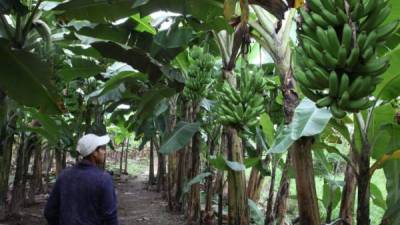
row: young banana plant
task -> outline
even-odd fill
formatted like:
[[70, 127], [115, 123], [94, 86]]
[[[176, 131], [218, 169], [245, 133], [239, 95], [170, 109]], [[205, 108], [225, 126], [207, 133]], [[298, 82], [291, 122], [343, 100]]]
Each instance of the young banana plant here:
[[[279, 72], [284, 100], [285, 123], [290, 123], [294, 114], [294, 110], [299, 102], [299, 97], [296, 93], [292, 65], [292, 52], [290, 44], [290, 35], [294, 21], [295, 10], [288, 10], [285, 20], [279, 21], [257, 6], [252, 6], [257, 17], [257, 21], [250, 21], [249, 24], [254, 30], [251, 34], [269, 54], [274, 61]], [[293, 161], [294, 168], [296, 172], [296, 181], [298, 196], [298, 201], [301, 224], [320, 224], [320, 219], [312, 166], [302, 163], [304, 161], [312, 162], [311, 147], [304, 147], [303, 142], [299, 141], [293, 145], [292, 150], [288, 153], [285, 168], [287, 167], [290, 161], [289, 158]], [[272, 213], [271, 210], [266, 214], [268, 219], [265, 224], [284, 224], [287, 207], [287, 201], [289, 181], [286, 174], [286, 169], [284, 169], [278, 194], [275, 203], [269, 200], [267, 208], [271, 209], [273, 203], [275, 208]], [[310, 143], [310, 140], [305, 139], [304, 143]], [[283, 26], [278, 26], [281, 21]], [[306, 201], [311, 204], [305, 204]]]
[[296, 10], [289, 10], [287, 13], [287, 18], [281, 22], [284, 22], [278, 31], [276, 28], [279, 21], [274, 17], [266, 11], [257, 5], [251, 6], [255, 13], [257, 17], [257, 21], [249, 21], [249, 25], [256, 31], [251, 33], [253, 38], [265, 49], [276, 63], [280, 73], [284, 74], [290, 69], [291, 65], [292, 52], [290, 46], [290, 33], [292, 29], [294, 22], [293, 18]]
[[9, 10], [5, 10], [1, 11], [0, 16], [0, 31], [4, 31], [2, 37], [7, 39], [13, 43], [13, 47], [22, 49], [30, 51], [31, 50], [39, 47], [42, 42], [45, 50], [46, 51], [50, 50], [52, 45], [51, 34], [51, 30], [47, 23], [42, 20], [41, 17], [42, 13], [39, 9], [40, 5], [44, 1], [40, 0], [34, 4], [31, 0], [27, 6], [15, 3]]

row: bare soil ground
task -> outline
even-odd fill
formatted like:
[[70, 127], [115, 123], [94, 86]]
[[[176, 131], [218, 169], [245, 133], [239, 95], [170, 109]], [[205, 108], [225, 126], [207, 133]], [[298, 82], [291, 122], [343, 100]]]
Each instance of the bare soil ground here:
[[[119, 212], [119, 225], [185, 225], [183, 216], [172, 214], [167, 211], [167, 204], [160, 193], [146, 190], [146, 184], [147, 176], [143, 175], [137, 176], [125, 176], [115, 179], [115, 183], [118, 199]], [[37, 204], [24, 208], [19, 217], [11, 218], [7, 221], [0, 222], [0, 225], [45, 225], [47, 224], [42, 214], [46, 200], [46, 195], [37, 195]]]

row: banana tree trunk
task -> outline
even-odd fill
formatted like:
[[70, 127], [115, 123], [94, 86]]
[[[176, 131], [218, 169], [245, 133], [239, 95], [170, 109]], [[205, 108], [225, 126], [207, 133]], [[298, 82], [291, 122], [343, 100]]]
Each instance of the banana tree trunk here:
[[[247, 187], [247, 197], [255, 202], [258, 202], [260, 198], [260, 194], [265, 178], [257, 168], [253, 167], [251, 171]], [[257, 145], [257, 156], [261, 156], [261, 150], [259, 145]], [[267, 163], [268, 165], [268, 162], [263, 162], [264, 164]]]
[[[5, 94], [0, 91], [0, 116], [2, 116], [0, 119], [0, 180], [0, 221], [6, 218], [7, 210], [7, 197], [9, 177], [11, 165], [12, 153], [12, 148], [14, 141], [14, 136], [13, 132], [14, 131], [10, 132], [8, 127], [15, 127], [16, 117], [13, 112], [8, 113], [7, 98]], [[10, 115], [14, 118], [9, 118]]]
[[119, 160], [120, 165], [119, 170], [121, 175], [123, 171], [123, 160], [124, 152], [125, 142], [125, 138], [122, 142], [121, 150], [120, 151], [120, 162]]
[[[175, 180], [176, 182], [177, 165], [176, 160], [177, 162], [177, 153], [173, 153], [168, 155], [168, 163], [167, 184], [168, 185], [167, 190], [168, 208], [170, 211], [174, 211], [178, 203], [174, 201], [176, 200], [176, 199], [174, 195], [176, 193], [175, 188], [176, 190], [176, 185]], [[169, 116], [167, 126], [167, 131], [168, 133], [172, 133], [176, 125], [176, 109], [177, 97], [175, 96], [169, 100]]]
[[154, 184], [155, 183], [154, 166], [154, 143], [152, 138], [150, 141], [150, 151], [149, 156], [150, 160], [149, 165], [149, 179], [148, 184], [149, 186]]
[[[188, 224], [200, 224], [200, 184], [196, 183], [191, 186], [188, 202]], [[201, 136], [200, 132], [196, 132], [193, 137], [192, 140], [191, 163], [190, 175], [188, 180], [192, 180], [194, 178], [199, 174], [200, 170], [200, 154]], [[193, 111], [192, 114], [192, 121], [196, 121], [199, 110], [199, 106], [197, 103], [193, 103], [192, 106]]]
[[5, 140], [0, 143], [0, 221], [6, 217], [7, 211], [7, 194], [9, 186], [8, 184], [11, 165], [12, 152], [12, 148], [14, 140], [13, 135], [10, 135], [10, 137], [0, 140]]
[[[285, 219], [288, 207], [289, 190], [290, 186], [289, 172], [289, 168], [291, 164], [291, 158], [292, 153], [289, 149], [286, 160], [284, 168], [283, 168], [279, 187], [274, 207], [274, 217], [272, 218], [276, 218], [277, 223], [275, 224], [280, 225], [284, 225], [285, 223]], [[272, 169], [276, 171], [276, 167], [277, 165]], [[269, 224], [273, 223], [271, 219]]]
[[[190, 144], [186, 146], [181, 150], [177, 152], [177, 169], [176, 182], [175, 201], [176, 205], [175, 206], [175, 211], [183, 211], [184, 208], [186, 204], [186, 198], [182, 195], [184, 182], [185, 182], [187, 167], [188, 167], [186, 158], [191, 148]], [[183, 114], [185, 118], [186, 121], [191, 121], [191, 117], [192, 115], [191, 110], [191, 106], [188, 102], [184, 102], [183, 110]]]
[[[215, 187], [216, 191], [218, 194], [218, 225], [223, 225], [223, 221], [224, 219], [223, 215], [224, 203], [224, 179], [225, 175], [223, 170], [218, 170], [217, 175], [215, 182]], [[227, 138], [228, 138], [225, 127], [224, 129], [223, 127], [223, 132], [221, 138], [221, 144], [220, 153], [221, 155], [225, 154], [228, 148], [228, 143]]]
[[358, 197], [357, 220], [357, 225], [370, 225], [370, 217], [369, 219], [370, 213], [369, 205], [370, 195], [370, 177], [369, 173], [370, 167], [370, 156], [371, 146], [365, 139], [362, 144], [359, 163], [359, 175], [357, 179], [358, 183]]
[[[246, 180], [244, 171], [235, 171], [230, 169], [228, 172], [228, 216], [229, 224], [234, 225], [248, 225], [250, 221], [249, 220], [249, 212], [246, 191]], [[228, 160], [242, 164], [244, 163], [242, 145], [240, 137], [239, 137], [236, 129], [228, 126], [227, 130], [228, 152]]]
[[26, 184], [28, 176], [29, 163], [32, 152], [38, 140], [36, 134], [32, 134], [27, 138], [25, 138], [25, 134], [21, 134], [21, 141], [20, 145], [18, 149], [16, 170], [13, 185], [12, 195], [10, 207], [10, 214], [12, 215], [17, 214], [25, 202]]
[[46, 179], [45, 177], [46, 182], [48, 182], [51, 180], [49, 179], [51, 170], [53, 168], [53, 164], [55, 152], [55, 150], [47, 150], [48, 152], [48, 158], [46, 160]]
[[302, 137], [301, 139], [297, 140], [294, 144], [292, 151], [293, 157], [293, 164], [296, 177], [297, 197], [299, 210], [300, 220], [300, 225], [320, 225], [321, 223], [315, 186], [313, 167], [312, 154], [311, 147], [313, 142], [313, 138], [307, 137]]
[[56, 175], [58, 176], [61, 172], [63, 168], [62, 162], [63, 160], [63, 153], [61, 149], [57, 148], [55, 149], [55, 153], [56, 169]]
[[[277, 166], [278, 160], [276, 160], [272, 163], [271, 176], [269, 188], [269, 195], [268, 195], [266, 211], [265, 218], [265, 225], [270, 225], [274, 223], [274, 207], [273, 209], [274, 203], [274, 191], [276, 175]], [[271, 158], [271, 156], [268, 157]]]
[[[214, 175], [215, 171], [214, 170], [211, 166], [209, 162], [207, 162], [207, 169], [211, 174], [210, 176], [206, 178], [206, 197], [204, 222], [205, 225], [210, 225], [214, 224], [214, 212], [212, 207], [213, 203], [213, 197], [215, 193], [215, 189], [213, 185]], [[214, 156], [216, 147], [215, 140], [216, 139], [212, 139], [209, 143], [210, 150], [209, 151], [209, 157], [207, 158], [210, 158], [210, 156]]]
[[[200, 185], [201, 184], [197, 183], [191, 186], [188, 203], [188, 223], [186, 224], [195, 225], [200, 224]], [[196, 132], [193, 138], [192, 143], [192, 159], [191, 166], [192, 164], [191, 171], [190, 180], [197, 176], [199, 174], [200, 168], [200, 152], [201, 136], [200, 132]]]
[[[157, 179], [157, 191], [160, 192], [164, 192], [166, 189], [166, 164], [165, 155], [164, 155], [159, 152], [161, 140], [157, 140], [155, 143], [157, 154], [158, 160]], [[158, 139], [160, 139], [159, 137]]]
[[33, 203], [35, 202], [35, 194], [41, 191], [42, 191], [43, 187], [42, 178], [42, 170], [43, 172], [42, 165], [42, 148], [40, 140], [36, 145], [34, 149], [34, 159], [32, 171], [32, 176], [30, 182], [30, 187], [28, 195], [28, 202], [32, 204]]
[[129, 146], [129, 141], [130, 141], [128, 137], [126, 146], [125, 151], [124, 166], [124, 173], [127, 174], [128, 174], [128, 162]]
[[[352, 166], [348, 163], [346, 167], [345, 176], [345, 180], [344, 178], [345, 183], [342, 194], [340, 210], [340, 217], [343, 221], [340, 222], [339, 225], [353, 225], [354, 205], [355, 196], [357, 181], [356, 172]], [[357, 166], [358, 162], [357, 164], [358, 155], [355, 148], [354, 139], [353, 140], [351, 144], [350, 153], [350, 154], [349, 158], [351, 163], [353, 163], [353, 165]]]

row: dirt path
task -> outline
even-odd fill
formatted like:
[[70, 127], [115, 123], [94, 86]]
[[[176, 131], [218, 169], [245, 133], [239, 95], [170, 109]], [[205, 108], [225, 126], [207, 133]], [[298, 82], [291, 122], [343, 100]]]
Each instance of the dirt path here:
[[[182, 215], [175, 215], [167, 212], [166, 203], [161, 196], [161, 194], [156, 192], [146, 190], [145, 182], [148, 177], [144, 175], [134, 176], [128, 176], [114, 179], [118, 198], [118, 205], [119, 225], [185, 225], [184, 220]], [[42, 213], [46, 200], [42, 194], [37, 200], [39, 203], [24, 209], [20, 218], [14, 218], [8, 221], [0, 222], [0, 225], [47, 225], [42, 215]]]
[[167, 211], [167, 203], [162, 199], [161, 194], [151, 191], [146, 191], [144, 181], [148, 178], [143, 175], [141, 175], [133, 179], [129, 178], [126, 182], [122, 182], [116, 181], [116, 186], [119, 203], [119, 215], [120, 225], [183, 225], [184, 223], [183, 216], [179, 215], [174, 215], [168, 212]]

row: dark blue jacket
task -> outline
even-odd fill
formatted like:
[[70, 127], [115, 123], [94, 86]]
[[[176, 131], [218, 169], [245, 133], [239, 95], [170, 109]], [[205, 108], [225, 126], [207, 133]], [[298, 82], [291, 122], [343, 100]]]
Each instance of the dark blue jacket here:
[[104, 171], [99, 169], [88, 161], [83, 161], [73, 167], [65, 169], [58, 178], [46, 205], [44, 213], [49, 225], [118, 225], [117, 214], [117, 202], [114, 188], [112, 178], [109, 174]]

